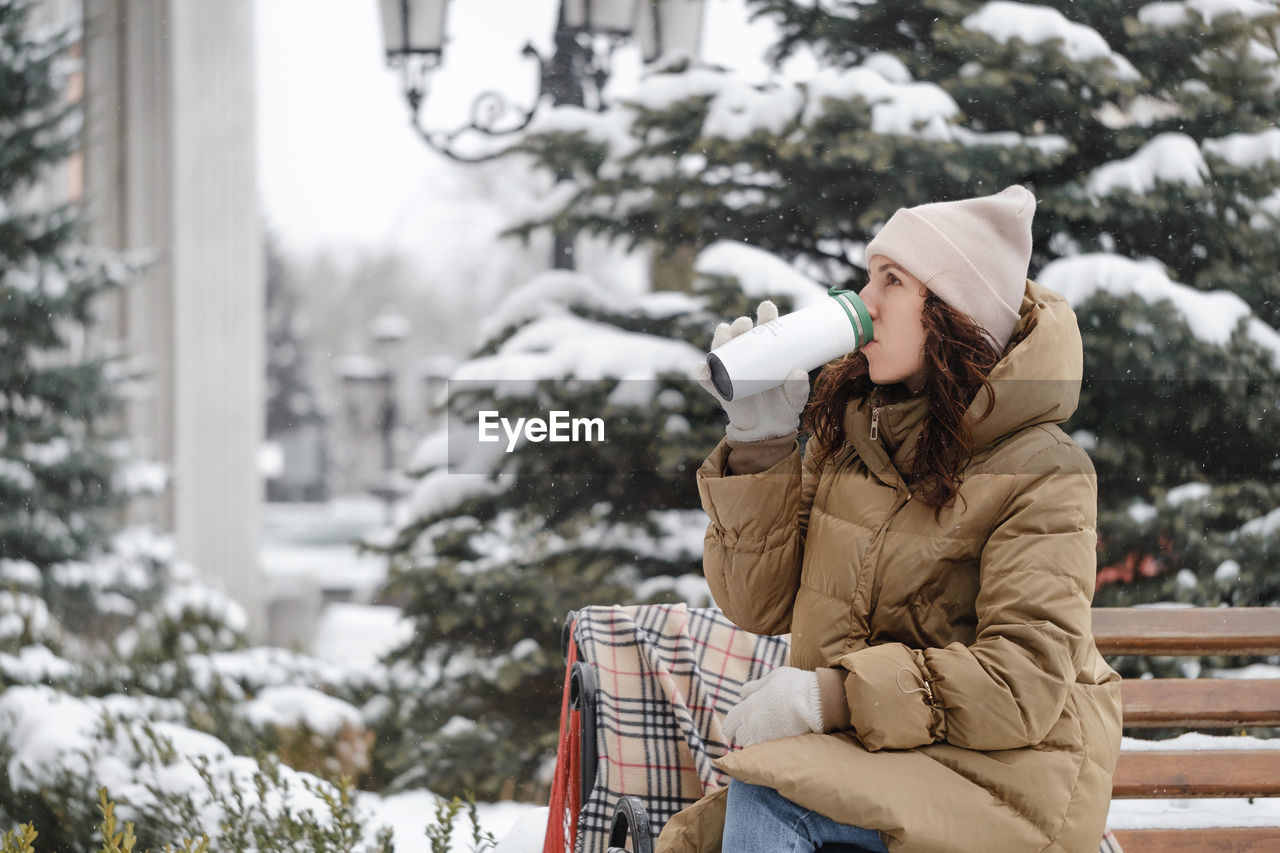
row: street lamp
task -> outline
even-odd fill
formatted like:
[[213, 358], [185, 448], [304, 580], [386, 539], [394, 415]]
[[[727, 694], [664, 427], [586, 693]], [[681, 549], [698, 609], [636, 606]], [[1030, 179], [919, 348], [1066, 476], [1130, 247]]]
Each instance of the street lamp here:
[[[397, 399], [397, 349], [411, 332], [410, 320], [391, 308], [385, 308], [371, 322], [369, 332], [377, 354], [374, 358], [359, 356], [347, 356], [340, 365], [341, 379], [353, 390], [362, 385], [380, 385], [381, 392], [376, 402], [377, 412], [373, 425], [379, 432], [382, 443], [381, 470], [369, 491], [384, 502], [387, 523], [392, 524], [394, 504], [401, 492], [396, 480], [398, 473], [395, 456], [395, 440], [399, 419]], [[358, 415], [359, 404], [353, 401], [352, 416]]]
[[[462, 154], [455, 145], [462, 136], [505, 137], [528, 128], [544, 98], [556, 105], [607, 107], [603, 92], [609, 78], [613, 51], [623, 42], [638, 35], [646, 63], [677, 52], [696, 57], [701, 37], [704, 0], [560, 0], [555, 35], [555, 52], [548, 61], [528, 42], [521, 53], [537, 62], [539, 69], [539, 92], [532, 105], [523, 108], [512, 103], [501, 92], [481, 91], [472, 102], [469, 122], [449, 131], [427, 129], [421, 117], [429, 91], [430, 76], [444, 61], [447, 0], [379, 0], [388, 64], [400, 69], [405, 98], [409, 104], [413, 128], [430, 147], [456, 161], [474, 163], [500, 157], [500, 150], [477, 154]], [[573, 269], [572, 234], [557, 232], [553, 264], [556, 268]]]

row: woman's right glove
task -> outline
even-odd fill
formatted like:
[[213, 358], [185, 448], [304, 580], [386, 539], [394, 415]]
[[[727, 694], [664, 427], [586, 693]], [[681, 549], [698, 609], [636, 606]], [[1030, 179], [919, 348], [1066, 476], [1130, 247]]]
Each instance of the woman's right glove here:
[[[696, 376], [700, 385], [714, 397], [724, 409], [729, 420], [725, 433], [730, 440], [748, 442], [780, 437], [798, 430], [800, 415], [809, 397], [809, 381], [807, 372], [797, 367], [788, 374], [783, 384], [754, 395], [727, 401], [720, 396], [711, 380], [710, 367], [704, 362], [699, 368]], [[722, 323], [716, 329], [711, 346], [713, 350], [735, 337], [754, 328], [750, 317], [743, 316], [736, 319], [732, 324]], [[767, 299], [757, 307], [757, 323], [766, 323], [778, 318], [778, 308]]]

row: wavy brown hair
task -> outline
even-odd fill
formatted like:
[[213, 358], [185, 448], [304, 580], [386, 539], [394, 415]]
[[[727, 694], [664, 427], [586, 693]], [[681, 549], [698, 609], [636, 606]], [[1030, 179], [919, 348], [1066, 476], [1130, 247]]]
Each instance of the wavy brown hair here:
[[[935, 517], [954, 500], [973, 450], [972, 429], [963, 416], [981, 388], [988, 388], [989, 402], [979, 421], [989, 416], [995, 401], [987, 376], [1001, 356], [979, 325], [929, 292], [923, 307], [925, 384], [921, 392], [927, 397], [930, 412], [907, 480], [916, 497], [935, 509]], [[851, 401], [864, 399], [875, 386], [869, 375], [866, 356], [858, 351], [826, 365], [819, 375], [804, 415], [804, 425], [811, 435], [818, 469], [845, 446], [844, 414]]]

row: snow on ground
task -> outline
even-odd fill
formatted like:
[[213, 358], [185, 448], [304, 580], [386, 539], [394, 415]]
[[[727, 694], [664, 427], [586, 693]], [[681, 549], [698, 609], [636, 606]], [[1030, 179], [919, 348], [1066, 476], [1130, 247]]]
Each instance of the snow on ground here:
[[264, 505], [263, 536], [266, 541], [284, 544], [345, 544], [364, 535], [384, 522], [384, 506], [380, 500], [366, 495], [338, 496], [325, 503], [268, 503]]
[[1280, 664], [1256, 663], [1238, 668], [1217, 670], [1211, 671], [1211, 677], [1218, 678], [1245, 679], [1280, 678]]
[[309, 545], [286, 545], [275, 543], [265, 543], [261, 551], [263, 569], [273, 590], [295, 588], [297, 584], [316, 584], [320, 589], [348, 591], [359, 597], [367, 595], [382, 582], [386, 573], [386, 558], [378, 555], [359, 553], [353, 544]]
[[[384, 797], [363, 792], [357, 801], [371, 816], [371, 824], [391, 827], [394, 833], [394, 843], [397, 853], [429, 853], [430, 845], [425, 835], [425, 829], [434, 819], [437, 796], [427, 790], [414, 790]], [[505, 801], [496, 803], [477, 803], [477, 814], [482, 830], [490, 833], [500, 842], [496, 853], [541, 853], [548, 810], [546, 806]], [[471, 849], [470, 825], [463, 814], [451, 838], [451, 853], [468, 853]]]
[[1280, 826], [1280, 799], [1258, 799], [1251, 801], [1246, 799], [1224, 798], [1191, 800], [1113, 800], [1108, 818], [1108, 826], [1113, 829], [1158, 828], [1182, 828], [1224, 826]]
[[261, 560], [264, 573], [273, 592], [296, 589], [299, 584], [313, 584], [321, 590], [348, 590], [358, 598], [368, 595], [386, 576], [386, 559], [377, 555], [359, 553], [353, 543], [377, 530], [383, 524], [385, 511], [381, 502], [370, 497], [348, 496], [321, 504], [264, 503]]
[[318, 658], [352, 667], [371, 666], [387, 653], [406, 642], [413, 635], [413, 624], [397, 607], [344, 603], [329, 603], [318, 620], [311, 649], [313, 655]]
[[[1180, 828], [1226, 826], [1280, 826], [1280, 798], [1233, 798], [1211, 799], [1191, 799], [1112, 800], [1107, 826], [1114, 829], [1153, 828]], [[1123, 738], [1122, 750], [1139, 751], [1158, 749], [1193, 750], [1262, 749], [1276, 750], [1280, 761], [1280, 739], [1261, 739], [1250, 737], [1214, 736], [1197, 733], [1187, 733], [1172, 739], [1155, 741], [1130, 738]], [[1268, 677], [1263, 673], [1255, 671], [1250, 677]], [[1270, 668], [1280, 673], [1280, 668]]]
[[[1280, 826], [1280, 799], [1246, 799], [1224, 798], [1191, 800], [1183, 799], [1113, 800], [1108, 818], [1108, 826], [1113, 829], [1210, 827], [1217, 826]], [[497, 853], [541, 853], [548, 813], [547, 807], [524, 803], [503, 802], [494, 804], [477, 804], [482, 827], [498, 839]], [[427, 853], [429, 847], [423, 831], [433, 812], [434, 796], [427, 792], [415, 791], [386, 798], [375, 804], [373, 795], [363, 801], [379, 821], [394, 828], [397, 853]], [[456, 832], [451, 850], [460, 853], [470, 850], [470, 837]]]

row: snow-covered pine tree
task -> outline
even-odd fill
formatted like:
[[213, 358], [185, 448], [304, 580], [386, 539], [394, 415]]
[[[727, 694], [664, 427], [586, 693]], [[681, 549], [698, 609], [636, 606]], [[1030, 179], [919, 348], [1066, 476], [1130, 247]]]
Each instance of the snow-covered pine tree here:
[[1246, 524], [1280, 503], [1280, 381], [1280, 241], [1274, 240], [1280, 204], [1280, 11], [1274, 0], [1151, 2], [924, 0], [884, 3], [751, 0], [754, 10], [780, 26], [774, 58], [810, 57], [817, 70], [802, 78], [754, 88], [719, 70], [676, 65], [650, 77], [626, 104], [599, 115], [563, 108], [522, 146], [541, 163], [576, 176], [577, 192], [552, 217], [523, 226], [522, 233], [555, 222], [637, 243], [698, 248], [727, 237], [767, 249], [828, 284], [862, 280], [862, 246], [898, 206], [996, 191], [1012, 182], [1030, 186], [1039, 198], [1032, 271], [1072, 294], [1085, 338], [1086, 383], [1079, 411], [1068, 427], [1089, 443], [1101, 477], [1100, 604], [1173, 597], [1204, 602], [1275, 602], [1276, 525]]
[[[247, 621], [239, 605], [202, 585], [178, 559], [169, 540], [141, 528], [120, 529], [119, 504], [131, 494], [164, 490], [164, 473], [135, 456], [113, 427], [133, 370], [94, 333], [98, 298], [134, 278], [140, 263], [82, 244], [80, 212], [62, 201], [57, 170], [79, 145], [79, 109], [67, 100], [74, 34], [37, 29], [29, 22], [30, 0], [0, 0], [0, 768], [0, 826], [33, 823], [42, 849], [98, 849], [96, 791], [109, 784], [112, 798], [137, 821], [138, 849], [155, 849], [180, 837], [210, 836], [209, 851], [390, 849], [350, 794], [309, 773], [290, 768], [264, 753], [286, 754], [288, 742], [321, 743], [304, 760], [344, 759], [367, 747], [358, 709], [334, 694], [363, 703], [409, 689], [375, 666], [356, 673], [279, 649], [245, 649]], [[300, 690], [308, 707], [343, 705], [353, 743], [306, 728], [296, 714]]]
[[[706, 520], [699, 507], [692, 473], [723, 430], [705, 393], [688, 380], [703, 354], [715, 316], [708, 303], [742, 314], [748, 301], [726, 277], [706, 276], [697, 293], [663, 292], [636, 294], [604, 288], [580, 274], [554, 272], [539, 276], [507, 296], [489, 318], [472, 356], [451, 375], [447, 405], [451, 424], [423, 442], [410, 468], [419, 481], [411, 501], [411, 519], [387, 547], [394, 569], [386, 592], [418, 623], [414, 637], [395, 657], [428, 667], [437, 680], [416, 706], [400, 709], [407, 734], [390, 760], [403, 771], [396, 785], [428, 784], [438, 792], [476, 791], [480, 796], [530, 794], [539, 769], [554, 751], [564, 670], [559, 638], [566, 612], [590, 604], [666, 601], [710, 602], [698, 571]], [[495, 410], [505, 417], [546, 417], [554, 410], [604, 420], [604, 442], [519, 442], [510, 453], [506, 434], [494, 445], [475, 441], [479, 410]], [[790, 274], [770, 289], [779, 300], [822, 296], [821, 289]]]
[[118, 410], [121, 364], [108, 355], [95, 354], [88, 343], [99, 296], [131, 278], [136, 269], [111, 254], [90, 249], [80, 241], [81, 215], [72, 205], [46, 199], [58, 194], [40, 183], [76, 149], [81, 123], [78, 107], [66, 99], [72, 35], [28, 27], [29, 1], [0, 0], [0, 196], [0, 412], [0, 564], [19, 573], [29, 566], [44, 573], [44, 591], [56, 608], [60, 601], [48, 572], [52, 566], [86, 558], [107, 545], [109, 513], [128, 491], [121, 447], [112, 429], [112, 415]]
[[[602, 113], [562, 107], [541, 118], [519, 148], [553, 173], [573, 176], [567, 202], [548, 217], [523, 224], [517, 235], [554, 225], [614, 238], [670, 258], [746, 242], [826, 285], [862, 282], [862, 247], [897, 207], [995, 191], [1015, 182], [1031, 187], [1040, 199], [1032, 270], [1070, 295], [1086, 338], [1086, 388], [1070, 428], [1089, 446], [1099, 469], [1101, 490], [1100, 580], [1134, 580], [1102, 587], [1100, 603], [1160, 598], [1257, 603], [1278, 600], [1272, 573], [1279, 523], [1264, 514], [1280, 502], [1280, 431], [1274, 428], [1280, 376], [1280, 341], [1275, 334], [1280, 246], [1273, 238], [1280, 201], [1277, 8], [1270, 0], [1215, 3], [1013, 2], [918, 0], [884, 3], [753, 0], [754, 10], [780, 24], [776, 58], [809, 55], [814, 72], [758, 88], [723, 70], [674, 61], [650, 74], [623, 102]], [[603, 583], [616, 559], [589, 538], [574, 538], [573, 559], [558, 570], [537, 555], [540, 539], [564, 550], [562, 522], [572, 517], [580, 530], [613, 517], [624, 498], [630, 520], [666, 508], [697, 512], [686, 482], [659, 494], [601, 478], [569, 495], [545, 480], [518, 481], [521, 473], [547, 470], [546, 448], [531, 452], [473, 493], [424, 502], [394, 546], [397, 594], [417, 620], [420, 632], [404, 656], [443, 667], [441, 702], [420, 717], [434, 734], [422, 759], [447, 786], [527, 775], [539, 748], [550, 743], [558, 682], [553, 626], [572, 601], [610, 602], [619, 586]], [[711, 319], [754, 307], [721, 295], [709, 300], [697, 333], [664, 329], [702, 348]], [[634, 412], [637, 435], [663, 446], [667, 410], [653, 405]], [[692, 467], [718, 437], [700, 426], [679, 439]], [[492, 338], [475, 356], [493, 355], [521, 340], [521, 327]], [[695, 396], [680, 412], [695, 425], [709, 404]], [[448, 481], [426, 476], [420, 488], [424, 498]], [[529, 352], [556, 348], [529, 331]], [[615, 322], [636, 331], [634, 307]], [[573, 312], [599, 310], [584, 296]], [[544, 399], [570, 392], [552, 382]], [[535, 747], [515, 756], [513, 743]]]

